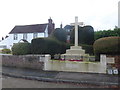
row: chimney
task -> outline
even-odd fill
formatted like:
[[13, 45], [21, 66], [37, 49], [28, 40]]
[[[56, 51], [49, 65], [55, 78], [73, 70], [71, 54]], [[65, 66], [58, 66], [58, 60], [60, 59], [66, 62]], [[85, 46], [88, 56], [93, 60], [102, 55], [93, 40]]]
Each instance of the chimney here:
[[48, 23], [51, 24], [52, 24], [52, 21], [51, 16], [49, 20], [48, 18]]
[[62, 29], [62, 24], [61, 22], [60, 28]]
[[50, 16], [50, 19], [48, 19], [48, 34], [49, 34], [55, 29], [55, 25], [52, 20]]

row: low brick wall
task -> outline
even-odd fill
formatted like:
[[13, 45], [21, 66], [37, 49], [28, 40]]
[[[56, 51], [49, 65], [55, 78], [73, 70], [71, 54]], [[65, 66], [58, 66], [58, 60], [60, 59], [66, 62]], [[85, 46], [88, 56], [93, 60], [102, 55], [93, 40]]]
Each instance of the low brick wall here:
[[23, 68], [38, 69], [43, 70], [44, 68], [44, 63], [45, 59], [46, 59], [44, 55], [1, 55], [2, 57], [2, 65], [5, 66], [9, 66]]

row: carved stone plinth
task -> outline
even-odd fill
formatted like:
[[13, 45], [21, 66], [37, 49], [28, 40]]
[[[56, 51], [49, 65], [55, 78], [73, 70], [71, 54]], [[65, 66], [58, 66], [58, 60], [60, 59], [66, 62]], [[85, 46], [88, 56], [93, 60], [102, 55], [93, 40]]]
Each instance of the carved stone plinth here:
[[70, 49], [66, 50], [66, 53], [61, 55], [61, 58], [67, 60], [81, 60], [88, 61], [89, 60], [88, 56], [89, 58], [89, 54], [85, 54], [85, 50], [83, 50], [81, 46], [71, 46]]

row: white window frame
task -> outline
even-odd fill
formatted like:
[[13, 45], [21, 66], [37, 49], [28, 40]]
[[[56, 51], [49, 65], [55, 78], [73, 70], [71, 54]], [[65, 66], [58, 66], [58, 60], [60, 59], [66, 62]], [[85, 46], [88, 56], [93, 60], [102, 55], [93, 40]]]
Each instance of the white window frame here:
[[37, 38], [38, 37], [38, 33], [33, 33], [33, 38]]
[[18, 34], [14, 34], [14, 35], [13, 39], [16, 40], [18, 39]]
[[23, 35], [23, 39], [26, 40], [27, 40], [27, 33], [24, 33]]

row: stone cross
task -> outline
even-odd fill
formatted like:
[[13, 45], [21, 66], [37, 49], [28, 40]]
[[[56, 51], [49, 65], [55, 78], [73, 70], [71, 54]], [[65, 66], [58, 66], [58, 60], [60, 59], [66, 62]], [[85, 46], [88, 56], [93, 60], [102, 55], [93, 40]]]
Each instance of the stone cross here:
[[76, 15], [75, 20], [75, 46], [78, 46], [78, 17]]
[[82, 22], [78, 22], [78, 17], [76, 15], [75, 19], [75, 23], [71, 23], [72, 26], [75, 26], [75, 45], [73, 46], [78, 46], [78, 25], [83, 26], [85, 24]]
[[120, 0], [118, 3], [118, 28], [120, 28]]

